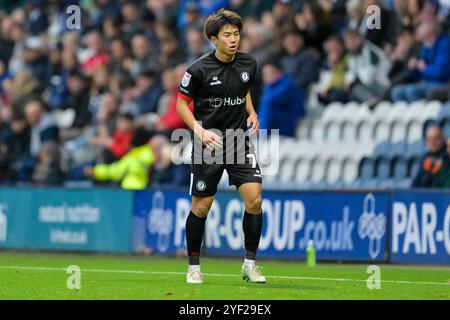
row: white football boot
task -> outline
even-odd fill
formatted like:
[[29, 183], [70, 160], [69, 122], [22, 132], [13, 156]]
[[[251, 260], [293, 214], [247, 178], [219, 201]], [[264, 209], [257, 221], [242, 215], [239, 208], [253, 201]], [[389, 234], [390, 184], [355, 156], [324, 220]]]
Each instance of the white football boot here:
[[193, 267], [195, 268], [189, 267], [187, 274], [186, 281], [187, 283], [194, 284], [202, 284], [203, 282], [203, 276], [201, 272], [200, 267]]
[[251, 262], [245, 262], [242, 266], [241, 272], [243, 279], [253, 283], [265, 283], [266, 279], [264, 275], [263, 276], [261, 270], [262, 268], [256, 265], [254, 261]]

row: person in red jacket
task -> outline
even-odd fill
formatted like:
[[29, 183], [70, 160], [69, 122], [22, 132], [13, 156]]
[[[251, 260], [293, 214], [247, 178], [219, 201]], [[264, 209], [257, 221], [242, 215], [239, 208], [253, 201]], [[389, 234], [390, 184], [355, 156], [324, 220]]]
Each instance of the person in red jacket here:
[[118, 159], [119, 159], [125, 154], [129, 151], [131, 141], [133, 137], [134, 133], [134, 117], [130, 114], [126, 113], [124, 114], [120, 114], [117, 119], [116, 124], [116, 129], [112, 135], [112, 140], [108, 147], [109, 151]]
[[105, 148], [102, 153], [103, 158], [100, 162], [106, 163], [108, 164], [118, 160], [129, 151], [131, 142], [133, 138], [134, 134], [134, 127], [135, 127], [133, 115], [127, 113], [117, 115], [116, 124], [116, 128], [110, 136], [106, 136], [102, 138], [97, 138], [95, 144], [101, 146]]
[[[178, 96], [178, 86], [186, 70], [186, 65], [180, 65], [174, 69], [168, 69], [163, 75], [163, 82], [164, 90], [171, 95], [170, 96], [167, 103], [167, 107], [165, 113], [161, 115], [161, 116], [156, 123], [156, 129], [160, 131], [171, 132], [179, 128], [186, 128], [186, 126], [177, 113], [176, 108]], [[191, 101], [189, 105], [191, 111], [193, 111], [193, 102]]]

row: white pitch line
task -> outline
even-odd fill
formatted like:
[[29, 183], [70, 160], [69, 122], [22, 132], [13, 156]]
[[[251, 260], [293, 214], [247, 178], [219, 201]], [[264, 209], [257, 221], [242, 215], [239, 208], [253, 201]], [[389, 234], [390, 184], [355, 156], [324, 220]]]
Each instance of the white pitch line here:
[[[160, 275], [184, 275], [187, 273], [181, 272], [165, 272], [153, 271], [131, 270], [96, 269], [87, 269], [81, 268], [81, 272], [110, 273], [139, 274]], [[325, 277], [313, 277], [291, 276], [266, 276], [266, 278], [274, 279], [295, 280], [318, 281], [350, 282], [367, 282], [366, 279], [331, 278]], [[67, 272], [66, 268], [41, 267], [21, 266], [0, 266], [0, 269], [24, 270], [45, 271], [62, 271]], [[450, 282], [433, 282], [417, 281], [395, 280], [381, 280], [380, 283], [406, 284], [429, 285], [435, 285], [450, 286]], [[234, 274], [230, 274], [204, 273], [205, 276], [218, 277], [241, 277], [240, 275]]]

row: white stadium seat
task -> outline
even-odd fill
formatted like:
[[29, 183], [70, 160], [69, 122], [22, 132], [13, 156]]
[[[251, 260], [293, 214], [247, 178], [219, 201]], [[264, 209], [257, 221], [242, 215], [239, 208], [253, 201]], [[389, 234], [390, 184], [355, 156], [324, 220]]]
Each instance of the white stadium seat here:
[[401, 121], [394, 121], [391, 125], [391, 135], [390, 139], [391, 143], [395, 143], [399, 142], [404, 141], [406, 140], [407, 132], [407, 126], [405, 122]]
[[321, 182], [324, 180], [325, 176], [325, 162], [323, 158], [318, 157], [313, 160], [311, 164], [311, 178], [310, 176], [311, 182], [312, 182], [316, 183]]
[[391, 130], [389, 123], [385, 121], [380, 121], [375, 125], [374, 132], [374, 140], [376, 143], [380, 143], [384, 141], [386, 141], [390, 139], [390, 128]]
[[326, 166], [326, 181], [329, 183], [334, 183], [340, 180], [342, 171], [342, 161], [336, 158], [331, 158], [327, 161]]

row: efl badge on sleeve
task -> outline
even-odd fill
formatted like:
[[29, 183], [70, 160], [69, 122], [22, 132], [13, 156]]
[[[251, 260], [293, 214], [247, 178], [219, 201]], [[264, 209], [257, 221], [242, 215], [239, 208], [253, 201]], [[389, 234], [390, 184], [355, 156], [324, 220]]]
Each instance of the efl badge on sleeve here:
[[182, 83], [181, 81], [183, 87], [187, 87], [189, 85], [191, 77], [193, 76], [187, 72], [186, 71], [182, 79]]

